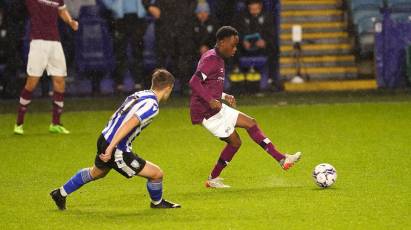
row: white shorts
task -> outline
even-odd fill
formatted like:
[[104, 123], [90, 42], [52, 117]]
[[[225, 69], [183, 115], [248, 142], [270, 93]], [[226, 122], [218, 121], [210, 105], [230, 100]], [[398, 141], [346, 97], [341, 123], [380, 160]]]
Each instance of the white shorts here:
[[204, 119], [201, 124], [215, 136], [221, 138], [226, 138], [230, 136], [235, 130], [235, 124], [236, 126], [238, 116], [240, 112], [222, 103], [222, 107], [220, 111], [216, 114], [208, 119]]
[[63, 49], [59, 41], [33, 40], [32, 40], [30, 44], [30, 49], [28, 57], [27, 72], [28, 75], [34, 77], [42, 77], [44, 70], [47, 70], [47, 74], [53, 76], [66, 76], [67, 74], [66, 62], [64, 54]]

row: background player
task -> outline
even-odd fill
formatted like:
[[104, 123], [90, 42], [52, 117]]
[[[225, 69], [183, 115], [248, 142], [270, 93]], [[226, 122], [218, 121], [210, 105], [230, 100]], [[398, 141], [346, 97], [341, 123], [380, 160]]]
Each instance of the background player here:
[[26, 6], [29, 13], [31, 25], [30, 36], [31, 40], [27, 68], [27, 78], [26, 83], [20, 95], [20, 101], [16, 123], [14, 127], [14, 134], [24, 134], [23, 126], [25, 113], [27, 112], [27, 108], [31, 102], [33, 92], [45, 70], [47, 70], [47, 74], [52, 76], [53, 88], [53, 99], [52, 121], [49, 127], [49, 131], [53, 133], [60, 133], [67, 134], [70, 132], [62, 126], [60, 119], [63, 109], [64, 103], [65, 77], [67, 73], [65, 57], [60, 41], [57, 23], [59, 17], [75, 31], [78, 31], [78, 22], [72, 19], [66, 8], [63, 0], [26, 0]]
[[136, 175], [147, 178], [147, 189], [151, 198], [151, 208], [178, 208], [182, 206], [162, 199], [162, 188], [163, 172], [158, 166], [141, 158], [132, 152], [132, 142], [141, 132], [145, 128], [151, 123], [153, 119], [159, 112], [158, 103], [168, 99], [172, 91], [174, 84], [174, 78], [171, 73], [163, 69], [159, 69], [153, 73], [151, 90], [140, 91], [130, 95], [113, 115], [100, 136], [97, 143], [98, 148], [94, 166], [90, 168], [84, 168], [78, 172], [60, 188], [53, 190], [50, 194], [59, 209], [63, 211], [66, 207], [66, 197], [88, 182], [105, 177], [112, 168], [127, 178], [131, 178]]
[[[233, 57], [236, 51], [239, 40], [238, 33], [235, 28], [228, 26], [223, 26], [217, 31], [216, 36], [217, 42], [215, 48], [210, 50], [203, 54], [198, 64], [197, 69], [190, 81], [190, 85], [192, 92], [190, 103], [190, 107], [191, 119], [193, 124], [201, 124], [214, 135], [227, 143], [220, 156], [206, 183], [206, 187], [220, 188], [231, 187], [224, 184], [219, 176], [221, 172], [227, 165], [241, 146], [241, 140], [235, 128], [237, 127], [246, 129], [250, 137], [275, 159], [279, 162], [281, 166], [284, 170], [288, 170], [301, 156], [300, 151], [292, 155], [283, 154], [276, 150], [270, 139], [261, 131], [255, 119], [232, 108], [236, 106], [236, 101], [234, 97], [223, 92], [224, 85], [225, 71], [224, 58]], [[221, 103], [220, 99], [225, 100], [231, 107]]]

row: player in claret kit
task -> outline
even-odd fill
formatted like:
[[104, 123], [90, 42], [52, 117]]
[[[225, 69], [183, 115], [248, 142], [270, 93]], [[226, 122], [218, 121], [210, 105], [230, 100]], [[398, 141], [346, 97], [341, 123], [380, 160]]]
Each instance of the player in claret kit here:
[[70, 132], [61, 124], [60, 119], [63, 109], [64, 103], [65, 77], [67, 74], [66, 63], [64, 53], [60, 42], [60, 38], [57, 25], [59, 17], [75, 31], [78, 31], [78, 22], [72, 19], [63, 0], [26, 0], [26, 6], [29, 13], [30, 23], [31, 28], [30, 31], [30, 49], [28, 57], [27, 70], [27, 79], [24, 87], [20, 95], [19, 105], [17, 119], [14, 129], [14, 133], [20, 135], [24, 134], [23, 126], [25, 114], [32, 99], [32, 94], [46, 69], [48, 75], [52, 76], [53, 86], [53, 98], [52, 121], [49, 127], [49, 132], [54, 133], [69, 134]]
[[[214, 48], [203, 54], [198, 64], [196, 72], [192, 77], [189, 84], [192, 90], [190, 101], [190, 109], [191, 119], [193, 124], [201, 124], [215, 136], [226, 142], [227, 144], [221, 153], [219, 158], [206, 183], [206, 187], [217, 188], [226, 188], [230, 186], [224, 184], [222, 180], [219, 176], [222, 171], [232, 159], [235, 154], [241, 146], [241, 140], [235, 128], [244, 128], [248, 132], [249, 136], [277, 161], [285, 171], [294, 165], [301, 157], [301, 153], [298, 152], [292, 155], [280, 153], [274, 146], [271, 141], [262, 131], [259, 127], [255, 119], [235, 109], [236, 105], [236, 101], [233, 96], [223, 92], [225, 73], [225, 66], [224, 59], [232, 57], [235, 54], [239, 40], [239, 35], [235, 28], [228, 26], [223, 26], [216, 33], [217, 42]], [[220, 99], [226, 101], [228, 105], [221, 103]]]
[[153, 73], [151, 90], [140, 91], [128, 96], [121, 106], [112, 116], [110, 120], [102, 132], [97, 142], [97, 154], [95, 158], [94, 166], [90, 168], [85, 168], [79, 171], [61, 187], [53, 190], [50, 194], [59, 209], [66, 210], [66, 197], [87, 183], [105, 177], [112, 168], [127, 178], [131, 178], [137, 175], [141, 177], [147, 178], [147, 189], [151, 199], [150, 208], [180, 208], [181, 206], [166, 200], [162, 198], [163, 185], [162, 187], [163, 175], [162, 170], [156, 165], [143, 159], [132, 152], [132, 143], [137, 136], [148, 126], [159, 112], [159, 102], [168, 100], [174, 85], [174, 78], [172, 74], [162, 68]]

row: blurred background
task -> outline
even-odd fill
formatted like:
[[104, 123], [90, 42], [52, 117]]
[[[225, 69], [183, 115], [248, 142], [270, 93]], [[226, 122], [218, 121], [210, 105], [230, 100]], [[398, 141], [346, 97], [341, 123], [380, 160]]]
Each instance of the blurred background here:
[[[240, 31], [240, 42], [237, 55], [227, 63], [226, 91], [242, 94], [262, 95], [268, 92], [295, 92], [390, 89], [406, 89], [411, 83], [411, 0], [257, 0], [154, 0], [148, 1], [160, 11], [160, 15], [154, 15], [144, 7], [141, 0], [138, 8], [117, 7], [114, 0], [64, 0], [72, 16], [80, 22], [79, 32], [73, 32], [61, 21], [59, 27], [68, 67], [67, 94], [73, 96], [94, 96], [123, 94], [150, 87], [149, 75], [155, 68], [166, 67], [177, 77], [176, 94], [189, 95], [187, 84], [202, 53], [214, 46], [216, 30], [222, 25], [232, 25]], [[17, 98], [26, 78], [25, 70], [29, 46], [29, 34], [30, 28], [24, 1], [0, 0], [0, 99]], [[34, 92], [37, 97], [48, 97], [51, 89], [49, 77], [43, 77], [41, 86]]]

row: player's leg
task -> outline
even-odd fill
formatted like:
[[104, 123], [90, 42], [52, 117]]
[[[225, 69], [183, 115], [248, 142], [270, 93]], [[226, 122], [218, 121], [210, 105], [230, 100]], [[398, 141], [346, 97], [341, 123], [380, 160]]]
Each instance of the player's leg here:
[[60, 188], [53, 190], [50, 194], [55, 203], [60, 210], [66, 210], [66, 197], [70, 194], [77, 190], [85, 184], [98, 179], [105, 177], [109, 172], [111, 168], [100, 168], [93, 166], [94, 167], [81, 169], [62, 186]]
[[61, 116], [63, 112], [64, 104], [65, 79], [65, 77], [59, 76], [53, 76], [52, 78], [53, 86], [52, 107], [52, 120], [49, 129], [50, 132], [53, 133], [69, 134], [70, 132], [64, 127], [63, 126], [61, 122]]
[[23, 126], [25, 114], [26, 114], [28, 107], [31, 102], [32, 98], [32, 95], [34, 90], [38, 84], [40, 77], [36, 77], [28, 76], [26, 80], [26, 83], [20, 95], [18, 111], [16, 122], [14, 129], [14, 133], [16, 134], [20, 134], [20, 135], [24, 134]]
[[69, 134], [70, 132], [62, 126], [60, 119], [63, 112], [64, 103], [65, 83], [65, 77], [67, 74], [66, 62], [64, 54], [61, 43], [57, 42], [50, 43], [51, 48], [49, 61], [47, 66], [47, 70], [48, 74], [52, 76], [53, 88], [53, 92], [52, 103], [53, 107], [52, 112], [52, 121], [49, 130], [52, 133], [56, 133]]
[[32, 98], [32, 94], [37, 86], [41, 76], [42, 76], [47, 64], [48, 55], [47, 52], [47, 48], [42, 40], [33, 40], [30, 44], [30, 49], [28, 57], [27, 70], [27, 76], [26, 83], [22, 91], [21, 91], [17, 118], [16, 123], [14, 129], [14, 133], [19, 134], [24, 134], [23, 128], [24, 118], [28, 107], [31, 102]]
[[211, 173], [209, 178], [206, 182], [206, 187], [217, 188], [227, 188], [231, 186], [229, 186], [224, 184], [221, 180], [222, 180], [219, 176], [224, 168], [228, 165], [240, 147], [241, 145], [241, 140], [237, 132], [234, 129], [234, 131], [229, 137], [225, 138], [220, 138], [224, 141], [228, 143], [227, 144], [221, 153], [218, 160]]
[[219, 113], [207, 119], [203, 119], [202, 125], [215, 136], [228, 143], [227, 144], [221, 153], [217, 162], [208, 179], [205, 183], [206, 187], [217, 188], [226, 188], [230, 186], [224, 184], [219, 176], [221, 172], [227, 165], [241, 146], [241, 140], [238, 134], [235, 129], [235, 126], [239, 112], [236, 110], [224, 104], [223, 104], [221, 109]]
[[255, 119], [250, 117], [246, 114], [240, 113], [237, 120], [236, 127], [240, 127], [246, 129], [250, 137], [275, 159], [279, 162], [282, 167], [286, 170], [293, 166], [294, 163], [299, 160], [301, 153], [297, 153], [293, 155], [283, 154], [278, 151], [274, 146], [271, 141], [262, 131], [259, 127]]
[[216, 165], [210, 175], [212, 179], [216, 178], [220, 175], [222, 170], [228, 165], [234, 156], [235, 154], [241, 146], [242, 143], [240, 137], [236, 131], [234, 131], [230, 136], [226, 138], [222, 138], [222, 140], [226, 142], [227, 144], [221, 153]]
[[150, 196], [151, 200], [151, 205], [150, 203], [151, 208], [179, 208], [182, 206], [181, 205], [173, 203], [162, 198], [163, 190], [163, 182], [162, 184], [164, 174], [160, 167], [148, 161], [146, 161], [144, 168], [137, 174], [142, 177], [147, 178], [147, 190]]
[[77, 190], [82, 186], [87, 183], [104, 177], [109, 173], [110, 169], [111, 168], [99, 168], [95, 166], [88, 168], [84, 168], [80, 170], [61, 187], [60, 190], [63, 196], [66, 196], [72, 193]]

